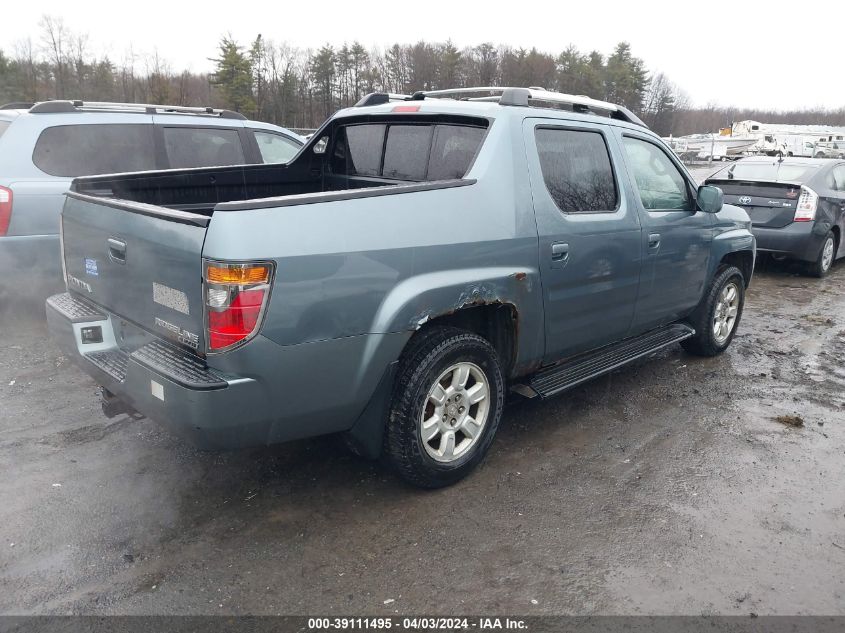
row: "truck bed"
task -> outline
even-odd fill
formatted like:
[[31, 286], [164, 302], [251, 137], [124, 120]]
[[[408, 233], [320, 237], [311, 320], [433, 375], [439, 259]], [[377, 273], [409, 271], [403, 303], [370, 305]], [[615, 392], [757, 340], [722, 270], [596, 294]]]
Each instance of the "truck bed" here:
[[218, 203], [280, 197], [409, 184], [405, 181], [365, 177], [324, 175], [318, 170], [315, 174], [299, 165], [285, 165], [273, 164], [157, 171], [89, 177], [76, 179], [70, 190], [75, 193], [100, 198], [111, 198], [189, 212], [210, 217]]

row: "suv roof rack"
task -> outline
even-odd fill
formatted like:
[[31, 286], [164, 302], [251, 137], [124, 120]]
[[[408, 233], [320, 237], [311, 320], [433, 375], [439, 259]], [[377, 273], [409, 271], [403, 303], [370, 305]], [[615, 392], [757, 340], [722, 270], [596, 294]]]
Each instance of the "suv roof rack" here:
[[32, 102], [12, 102], [6, 104], [0, 105], [0, 110], [25, 109], [29, 109], [36, 104]]
[[191, 114], [195, 115], [216, 116], [220, 118], [246, 120], [245, 116], [241, 113], [229, 110], [206, 107], [196, 107], [169, 105], [109, 102], [94, 102], [78, 100], [58, 100], [56, 101], [46, 101], [32, 104], [28, 111], [33, 114], [83, 112], [87, 111], [110, 112], [131, 112], [151, 114], [162, 113]]
[[545, 90], [540, 87], [495, 87], [487, 86], [425, 91], [417, 91], [412, 96], [384, 93], [371, 93], [357, 103], [356, 107], [377, 105], [400, 100], [423, 100], [427, 98], [445, 98], [471, 101], [496, 102], [504, 106], [547, 107], [570, 110], [574, 112], [587, 114], [592, 113], [635, 124], [644, 127], [648, 127], [634, 113], [622, 106], [581, 95], [573, 95]]

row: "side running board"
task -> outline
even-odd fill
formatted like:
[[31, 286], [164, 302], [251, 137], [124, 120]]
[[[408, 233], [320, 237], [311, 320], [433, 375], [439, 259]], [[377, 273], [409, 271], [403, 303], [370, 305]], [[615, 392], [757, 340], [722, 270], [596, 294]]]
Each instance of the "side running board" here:
[[695, 330], [684, 324], [673, 324], [604, 347], [597, 350], [582, 354], [536, 374], [529, 383], [530, 387], [543, 398], [549, 397], [643, 357], [665, 347], [691, 337], [695, 334]]

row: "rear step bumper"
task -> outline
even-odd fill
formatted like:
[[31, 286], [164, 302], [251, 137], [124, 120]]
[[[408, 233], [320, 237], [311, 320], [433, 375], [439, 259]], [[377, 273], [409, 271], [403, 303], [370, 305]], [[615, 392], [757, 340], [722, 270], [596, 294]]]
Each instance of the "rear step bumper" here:
[[[97, 307], [64, 293], [47, 299], [47, 321], [51, 334], [66, 354], [73, 359], [104, 388], [118, 397], [130, 408], [167, 425], [202, 448], [233, 448], [266, 444], [271, 424], [256, 405], [262, 394], [257, 382], [249, 378], [221, 375], [207, 368], [201, 359], [158, 340], [153, 340], [128, 353], [116, 344], [110, 316], [103, 313]], [[98, 326], [100, 342], [83, 342], [81, 330]]]
[[696, 331], [685, 324], [673, 324], [643, 334], [581, 355], [537, 374], [530, 382], [530, 387], [542, 397], [549, 397], [613, 370], [635, 360], [646, 356], [667, 346], [684, 340], [694, 335]]

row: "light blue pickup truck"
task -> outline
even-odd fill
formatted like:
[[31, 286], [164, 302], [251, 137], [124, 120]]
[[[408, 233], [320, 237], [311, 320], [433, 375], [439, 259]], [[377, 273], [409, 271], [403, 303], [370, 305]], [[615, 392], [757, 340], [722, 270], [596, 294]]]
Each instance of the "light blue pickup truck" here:
[[374, 94], [329, 119], [289, 164], [177, 170], [75, 179], [63, 210], [62, 229], [67, 292], [48, 299], [46, 312], [53, 336], [104, 388], [108, 412], [132, 408], [213, 449], [249, 446], [342, 432], [360, 455], [385, 458], [408, 482], [425, 487], [445, 486], [465, 476], [485, 455], [498, 428], [507, 389], [544, 399], [678, 341], [691, 353], [716, 356], [730, 344], [741, 319], [744, 295], [754, 267], [755, 243], [745, 211], [723, 204], [720, 189], [697, 185], [663, 142], [625, 108], [587, 98], [524, 88], [479, 88], [400, 95]]

